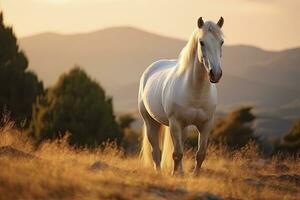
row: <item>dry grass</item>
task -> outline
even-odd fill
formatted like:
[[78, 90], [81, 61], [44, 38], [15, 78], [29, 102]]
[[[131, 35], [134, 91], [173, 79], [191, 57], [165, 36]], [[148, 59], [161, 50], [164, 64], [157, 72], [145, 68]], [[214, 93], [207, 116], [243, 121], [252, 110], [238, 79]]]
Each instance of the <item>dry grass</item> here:
[[[9, 126], [7, 126], [0, 131], [0, 199], [20, 199], [24, 200], [37, 199], [70, 199], [74, 200], [97, 199], [174, 199], [190, 199], [213, 198], [213, 195], [227, 199], [300, 199], [300, 161], [287, 158], [281, 162], [277, 157], [267, 161], [262, 159], [257, 155], [255, 148], [247, 148], [231, 156], [225, 151], [210, 147], [207, 158], [204, 163], [200, 177], [193, 177], [189, 174], [193, 164], [192, 151], [187, 151], [185, 155], [185, 167], [186, 175], [182, 177], [174, 177], [164, 174], [157, 173], [150, 169], [144, 168], [136, 156], [126, 157], [112, 145], [108, 145], [104, 150], [75, 149], [67, 145], [67, 138], [51, 142], [45, 142], [36, 150], [31, 142]], [[16, 151], [20, 149], [21, 153]]]

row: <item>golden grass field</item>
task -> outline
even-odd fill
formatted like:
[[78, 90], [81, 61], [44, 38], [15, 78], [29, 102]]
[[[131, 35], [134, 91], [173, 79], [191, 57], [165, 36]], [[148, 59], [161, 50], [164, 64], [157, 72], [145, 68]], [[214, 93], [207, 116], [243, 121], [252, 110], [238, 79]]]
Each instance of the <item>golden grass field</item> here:
[[67, 145], [67, 138], [50, 142], [43, 143], [39, 148], [35, 148], [31, 141], [10, 126], [5, 126], [0, 132], [0, 200], [55, 199], [78, 200], [111, 199], [119, 200], [142, 199], [184, 199], [188, 200], [205, 199], [300, 199], [300, 161], [290, 158], [286, 158], [282, 161], [277, 157], [267, 160], [261, 159], [253, 146], [231, 155], [225, 150], [219, 150], [213, 146], [209, 148], [208, 154], [199, 177], [193, 177], [190, 172], [193, 165], [193, 151], [186, 151], [184, 159], [185, 177], [175, 177], [165, 174], [156, 172], [151, 169], [142, 166], [138, 156], [126, 156], [112, 145], [108, 145], [102, 150], [75, 149]]

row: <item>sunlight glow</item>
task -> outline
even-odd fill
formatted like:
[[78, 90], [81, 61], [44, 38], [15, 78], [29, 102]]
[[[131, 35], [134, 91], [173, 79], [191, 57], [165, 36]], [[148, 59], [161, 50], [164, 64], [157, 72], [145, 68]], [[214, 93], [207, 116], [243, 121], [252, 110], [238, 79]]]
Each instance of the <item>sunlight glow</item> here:
[[41, 0], [47, 3], [54, 4], [64, 4], [70, 2], [70, 0]]
[[[225, 20], [224, 32], [227, 38], [226, 44], [248, 44], [268, 49], [281, 49], [295, 47], [299, 45], [300, 41], [299, 35], [300, 31], [300, 26], [292, 26], [296, 23], [289, 23], [300, 17], [298, 10], [300, 4], [299, 0], [280, 1], [278, 0], [267, 1], [231, 0], [222, 1], [216, 0], [191, 0], [187, 1], [177, 0], [170, 1], [164, 0], [56, 0], [0, 0], [1, 4], [0, 9], [3, 9], [6, 23], [13, 26], [18, 37], [26, 36], [44, 32], [72, 33], [87, 32], [98, 30], [103, 28], [119, 26], [131, 26], [172, 37], [187, 39], [190, 33], [195, 27], [195, 22], [201, 14], [205, 20], [216, 20], [222, 15]], [[279, 23], [285, 28], [278, 28], [274, 31]], [[257, 34], [257, 30], [263, 30], [261, 34]]]

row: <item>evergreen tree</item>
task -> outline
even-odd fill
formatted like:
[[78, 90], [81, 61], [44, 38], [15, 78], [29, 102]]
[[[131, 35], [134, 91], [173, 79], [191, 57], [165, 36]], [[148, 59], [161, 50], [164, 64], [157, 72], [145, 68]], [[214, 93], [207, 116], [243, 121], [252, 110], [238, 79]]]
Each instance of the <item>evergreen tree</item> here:
[[122, 138], [122, 134], [113, 114], [112, 99], [106, 96], [104, 90], [100, 87], [98, 83], [90, 79], [84, 71], [77, 67], [76, 67], [67, 74], [62, 75], [57, 83], [54, 87], [47, 89], [45, 96], [39, 99], [34, 108], [33, 115], [33, 120], [28, 131], [40, 141], [47, 139], [54, 139], [67, 132], [71, 132], [70, 143], [76, 145], [85, 145], [92, 146], [100, 144], [105, 141], [110, 140], [116, 140], [120, 142]]
[[30, 120], [32, 112], [32, 105], [35, 101], [38, 95], [42, 94], [43, 90], [42, 82], [39, 81], [36, 75], [32, 72], [28, 71], [28, 61], [24, 53], [20, 49], [17, 43], [17, 40], [13, 32], [12, 28], [4, 25], [3, 19], [3, 15], [4, 14], [0, 13], [0, 94], [0, 110], [1, 114], [9, 112], [9, 117], [17, 123], [19, 126], [23, 120], [31, 121]]

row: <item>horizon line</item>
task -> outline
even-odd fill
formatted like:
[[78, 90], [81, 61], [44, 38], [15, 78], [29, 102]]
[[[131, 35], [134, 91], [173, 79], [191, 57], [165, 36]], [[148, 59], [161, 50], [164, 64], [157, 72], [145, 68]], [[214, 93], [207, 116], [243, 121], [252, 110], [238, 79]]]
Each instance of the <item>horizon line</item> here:
[[[184, 41], [182, 42], [187, 42], [188, 38], [182, 38], [178, 37], [170, 36], [143, 28], [129, 25], [119, 25], [115, 26], [110, 26], [102, 28], [92, 30], [88, 31], [76, 32], [68, 32], [50, 31], [46, 31], [34, 33], [18, 37], [16, 39], [21, 40], [31, 38], [42, 35], [51, 34], [61, 36], [70, 36], [83, 35], [92, 34], [103, 31], [107, 30], [116, 29], [120, 29], [124, 28], [136, 30], [142, 32], [149, 34], [155, 35], [159, 37], [162, 37], [170, 39], [179, 40]], [[246, 46], [255, 48], [270, 52], [278, 52], [291, 50], [300, 48], [300, 43], [299, 45], [285, 48], [277, 49], [270, 49], [263, 47], [250, 44], [240, 43], [233, 43], [231, 44], [227, 44], [224, 46]]]

